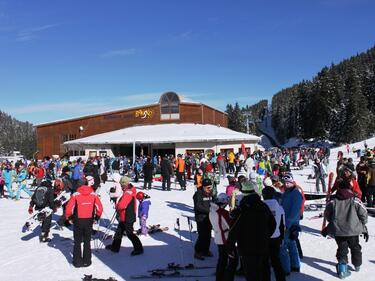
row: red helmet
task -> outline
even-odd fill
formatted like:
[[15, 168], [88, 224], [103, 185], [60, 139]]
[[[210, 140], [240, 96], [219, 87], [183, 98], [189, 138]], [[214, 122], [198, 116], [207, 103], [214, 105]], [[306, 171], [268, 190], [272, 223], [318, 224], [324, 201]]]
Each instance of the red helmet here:
[[136, 195], [136, 199], [140, 201], [144, 200], [145, 196], [145, 194], [144, 193], [140, 191], [140, 193], [139, 191]]

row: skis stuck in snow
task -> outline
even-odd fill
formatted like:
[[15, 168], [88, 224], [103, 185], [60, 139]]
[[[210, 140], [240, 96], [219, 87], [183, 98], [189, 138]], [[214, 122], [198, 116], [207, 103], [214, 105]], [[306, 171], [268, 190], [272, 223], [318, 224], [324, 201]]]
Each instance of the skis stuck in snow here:
[[172, 271], [170, 272], [162, 270], [163, 271], [155, 271], [148, 273], [150, 274], [132, 275], [129, 277], [132, 279], [157, 279], [176, 278], [197, 278], [212, 277], [213, 275], [214, 274], [209, 274], [205, 275], [201, 274], [186, 274], [182, 273], [179, 271]]

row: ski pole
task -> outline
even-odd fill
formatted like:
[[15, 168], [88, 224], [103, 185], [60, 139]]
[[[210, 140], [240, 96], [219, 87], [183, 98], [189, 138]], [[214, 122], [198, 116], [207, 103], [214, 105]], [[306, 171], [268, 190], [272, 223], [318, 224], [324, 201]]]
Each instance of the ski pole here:
[[101, 238], [100, 242], [98, 246], [98, 249], [102, 248], [102, 247], [104, 244], [104, 240], [108, 237], [110, 230], [110, 229], [114, 222], [116, 217], [115, 218], [116, 212], [117, 211], [115, 211], [112, 217], [110, 222], [105, 231], [103, 234], [102, 239]]
[[181, 236], [180, 221], [178, 217], [176, 220], [177, 229], [179, 234], [180, 244], [179, 249], [180, 247], [180, 254], [181, 264], [184, 265], [183, 253], [182, 244], [182, 238]]
[[[192, 232], [193, 226], [191, 220], [189, 216], [187, 216], [187, 220], [189, 229], [189, 233], [191, 245], [192, 246], [193, 254], [194, 256], [194, 251], [195, 251], [193, 243]], [[196, 266], [195, 259], [193, 255], [193, 265], [195, 269]]]

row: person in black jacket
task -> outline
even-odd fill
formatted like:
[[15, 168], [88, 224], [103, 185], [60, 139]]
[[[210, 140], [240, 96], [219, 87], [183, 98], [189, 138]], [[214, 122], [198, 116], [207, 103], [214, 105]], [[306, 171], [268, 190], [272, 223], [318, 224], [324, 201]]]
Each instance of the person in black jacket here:
[[169, 160], [168, 160], [167, 156], [164, 156], [162, 161], [161, 162], [161, 167], [162, 185], [162, 189], [170, 191], [171, 181], [171, 175], [173, 171]]
[[270, 249], [270, 239], [276, 228], [276, 223], [273, 215], [268, 206], [262, 201], [260, 197], [255, 191], [253, 182], [244, 182], [242, 185], [242, 192], [244, 196], [240, 203], [238, 210], [235, 214], [233, 227], [230, 230], [227, 244], [229, 255], [232, 256], [237, 242], [237, 249], [242, 261], [246, 280], [270, 281], [270, 267], [269, 263]]
[[197, 224], [198, 238], [195, 245], [195, 252], [194, 257], [197, 259], [203, 260], [205, 256], [211, 258], [212, 254], [209, 250], [210, 246], [212, 226], [210, 220], [209, 221], [210, 204], [212, 200], [212, 183], [210, 179], [204, 179], [202, 182], [202, 189], [198, 189], [193, 196], [194, 204], [195, 219]]
[[152, 181], [153, 172], [154, 166], [152, 162], [151, 163], [151, 159], [148, 155], [146, 162], [143, 166], [144, 180], [144, 189], [151, 189]]
[[[51, 181], [46, 180], [41, 183], [36, 189], [33, 195], [32, 195], [28, 211], [30, 215], [33, 213], [33, 210], [39, 211], [47, 207], [54, 211], [55, 211], [54, 192]], [[49, 242], [50, 240], [48, 237], [51, 225], [52, 216], [52, 212], [46, 216], [46, 213], [40, 213], [37, 220], [42, 221], [41, 233], [39, 237], [40, 242]]]
[[85, 165], [83, 172], [85, 175], [85, 177], [92, 176], [94, 180], [93, 190], [94, 188], [95, 192], [100, 185], [100, 179], [98, 169], [98, 165], [94, 165], [94, 164], [90, 158]]

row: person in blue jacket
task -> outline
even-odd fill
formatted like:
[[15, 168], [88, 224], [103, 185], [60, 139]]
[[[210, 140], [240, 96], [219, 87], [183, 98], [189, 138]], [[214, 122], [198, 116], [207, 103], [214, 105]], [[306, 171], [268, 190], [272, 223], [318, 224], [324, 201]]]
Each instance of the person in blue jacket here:
[[139, 201], [138, 210], [138, 215], [140, 224], [140, 228], [138, 231], [139, 234], [146, 235], [148, 234], [147, 221], [148, 216], [149, 214], [149, 210], [151, 203], [152, 202], [148, 199], [151, 198], [146, 194], [142, 192], [138, 192], [136, 195], [137, 200]]
[[298, 238], [298, 234], [300, 230], [299, 221], [300, 223], [300, 210], [303, 198], [301, 194], [296, 186], [291, 174], [286, 174], [283, 178], [285, 189], [285, 191], [282, 197], [282, 206], [285, 212], [285, 223], [286, 229], [283, 243], [282, 243], [280, 251], [280, 256], [283, 269], [286, 275], [288, 275], [292, 272], [300, 272], [300, 259], [297, 246], [296, 239]]
[[20, 164], [18, 169], [16, 177], [17, 185], [18, 189], [17, 187], [16, 201], [20, 199], [21, 192], [22, 190], [27, 193], [30, 197], [32, 196], [32, 192], [27, 188], [26, 184], [27, 184], [26, 180], [27, 176], [27, 172], [23, 164]]
[[83, 166], [81, 162], [81, 159], [77, 159], [77, 163], [74, 167], [72, 177], [74, 184], [74, 189], [78, 188], [77, 187], [78, 182], [82, 177], [83, 179]]
[[7, 164], [3, 171], [2, 172], [2, 176], [4, 179], [5, 183], [5, 187], [8, 193], [8, 198], [11, 199], [15, 196], [14, 195], [12, 189], [12, 185], [14, 172], [10, 164]]

